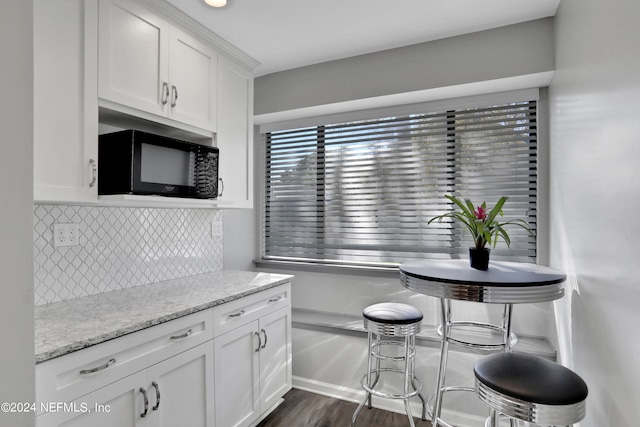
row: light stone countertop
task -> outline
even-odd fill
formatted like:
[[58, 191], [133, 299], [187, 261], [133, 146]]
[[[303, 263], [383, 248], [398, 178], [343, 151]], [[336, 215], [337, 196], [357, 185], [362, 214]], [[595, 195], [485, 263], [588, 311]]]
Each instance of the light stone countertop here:
[[224, 270], [183, 278], [177, 279], [48, 304], [35, 307], [35, 362], [38, 363], [112, 339], [240, 298], [280, 285], [292, 280], [293, 276], [288, 275], [254, 272]]

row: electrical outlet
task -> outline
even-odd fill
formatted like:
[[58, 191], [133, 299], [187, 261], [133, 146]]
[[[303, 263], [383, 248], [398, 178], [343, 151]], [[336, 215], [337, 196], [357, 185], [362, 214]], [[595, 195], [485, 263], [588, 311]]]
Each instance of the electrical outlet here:
[[212, 221], [211, 224], [211, 236], [214, 237], [222, 237], [223, 235], [223, 222], [221, 221]]
[[75, 223], [54, 223], [53, 228], [53, 241], [54, 247], [58, 247], [79, 246], [79, 224]]

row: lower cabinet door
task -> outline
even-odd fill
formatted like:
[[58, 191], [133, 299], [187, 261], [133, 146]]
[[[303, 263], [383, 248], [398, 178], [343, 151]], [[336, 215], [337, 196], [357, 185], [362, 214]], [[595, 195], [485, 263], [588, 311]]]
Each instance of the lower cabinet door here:
[[36, 423], [37, 427], [175, 427], [179, 426], [200, 427], [214, 427], [213, 370], [213, 343], [209, 341], [141, 371], [113, 383], [70, 403], [51, 406], [50, 411], [37, 417]]
[[276, 404], [285, 393], [291, 389], [292, 385], [291, 334], [291, 307], [288, 306], [260, 319], [260, 329], [262, 336], [262, 346], [260, 352], [260, 390], [261, 412], [268, 410]]
[[187, 426], [192, 427], [214, 427], [213, 343], [210, 341], [175, 356], [149, 368], [146, 386], [150, 406], [148, 419], [152, 426], [167, 427]]
[[257, 320], [220, 336], [214, 339], [215, 369], [215, 417], [216, 427], [242, 427], [249, 426], [260, 415], [259, 392], [259, 353], [261, 344]]
[[[64, 404], [56, 402], [47, 402], [50, 411], [37, 417], [36, 422], [37, 427], [135, 427], [148, 426], [148, 419], [142, 416], [145, 412], [145, 400], [144, 393], [140, 390], [147, 380], [146, 371], [129, 376], [89, 394], [73, 402]], [[146, 414], [148, 415], [150, 408], [148, 408]]]

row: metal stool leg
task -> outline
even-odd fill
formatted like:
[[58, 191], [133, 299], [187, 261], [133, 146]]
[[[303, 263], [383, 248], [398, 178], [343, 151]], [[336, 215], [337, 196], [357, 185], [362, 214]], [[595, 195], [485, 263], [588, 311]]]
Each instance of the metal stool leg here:
[[[421, 392], [417, 394], [421, 402], [422, 406], [421, 419], [426, 422], [427, 408], [427, 403]], [[416, 385], [417, 379], [415, 376], [415, 355], [411, 361], [411, 382], [414, 390], [418, 390], [418, 386]], [[416, 347], [416, 335], [410, 336], [412, 349], [413, 347], [414, 351]]]
[[437, 427], [440, 423], [440, 419], [442, 406], [443, 393], [448, 356], [448, 351], [449, 343], [448, 339], [450, 326], [451, 312], [451, 306], [450, 301], [444, 298], [440, 298], [441, 308], [440, 310], [441, 314], [442, 336], [439, 367], [435, 392], [435, 404], [431, 415], [432, 425], [433, 427]]
[[[404, 380], [404, 393], [406, 396], [409, 392], [409, 386], [413, 387], [413, 379], [414, 379], [412, 367], [412, 359], [413, 359], [410, 355], [412, 349], [411, 346], [411, 337], [407, 336], [404, 340], [405, 346], [405, 352], [404, 361], [405, 365]], [[404, 398], [404, 402], [405, 410], [409, 419], [410, 426], [415, 427], [414, 421], [410, 407], [408, 398]]]
[[[370, 409], [371, 407], [371, 394], [365, 391], [365, 395], [364, 397], [358, 406], [352, 417], [351, 427], [356, 427], [356, 421], [359, 414], [367, 401]], [[372, 354], [371, 356], [372, 348], [372, 333], [370, 330], [368, 333], [368, 350], [367, 373], [367, 384], [371, 386], [371, 374]]]

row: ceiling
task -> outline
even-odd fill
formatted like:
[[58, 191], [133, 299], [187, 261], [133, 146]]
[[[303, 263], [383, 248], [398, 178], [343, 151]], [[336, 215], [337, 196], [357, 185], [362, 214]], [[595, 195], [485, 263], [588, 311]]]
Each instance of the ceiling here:
[[464, 34], [555, 15], [560, 0], [327, 0], [322, 1], [296, 0], [228, 0], [227, 7], [213, 8], [205, 5], [203, 0], [166, 0], [260, 63], [255, 72], [256, 76], [327, 61]]

